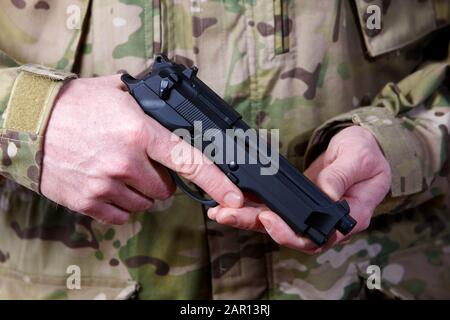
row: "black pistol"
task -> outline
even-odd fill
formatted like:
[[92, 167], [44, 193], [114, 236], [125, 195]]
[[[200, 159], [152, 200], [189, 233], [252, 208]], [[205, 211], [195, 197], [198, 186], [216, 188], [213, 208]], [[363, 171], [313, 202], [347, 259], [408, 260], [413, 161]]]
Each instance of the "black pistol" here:
[[[232, 147], [234, 155], [231, 159], [222, 153], [222, 158], [228, 161], [215, 161], [216, 165], [242, 190], [252, 193], [260, 198], [271, 210], [275, 212], [299, 235], [307, 236], [319, 246], [324, 245], [335, 230], [347, 235], [357, 223], [349, 214], [350, 209], [346, 201], [334, 202], [293, 166], [283, 156], [278, 154], [278, 167], [276, 173], [269, 175], [261, 175], [261, 168], [267, 167], [268, 159], [264, 159], [265, 154], [256, 150], [259, 144], [250, 142], [244, 139], [243, 143], [237, 143]], [[152, 71], [141, 79], [135, 79], [127, 74], [122, 75], [122, 80], [127, 86], [129, 91], [146, 114], [150, 116], [171, 131], [182, 128], [193, 132], [195, 121], [201, 122], [203, 131], [209, 130], [222, 137], [224, 142], [227, 132], [231, 130], [246, 130], [251, 129], [242, 119], [240, 114], [236, 111], [197, 77], [197, 67], [189, 68], [172, 62], [163, 55], [159, 55], [155, 59]], [[179, 177], [172, 172], [172, 176], [179, 187], [192, 198], [208, 206], [216, 205], [215, 201], [202, 198], [198, 193], [191, 191]], [[236, 158], [240, 151], [248, 156], [244, 164]], [[204, 152], [208, 144], [203, 143], [200, 151]], [[212, 143], [222, 139], [210, 139]]]

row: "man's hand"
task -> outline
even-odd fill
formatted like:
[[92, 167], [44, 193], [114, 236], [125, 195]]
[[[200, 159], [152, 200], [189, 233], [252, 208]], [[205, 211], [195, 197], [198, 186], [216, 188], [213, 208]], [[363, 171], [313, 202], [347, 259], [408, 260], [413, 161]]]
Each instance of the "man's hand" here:
[[[213, 164], [196, 149], [176, 137], [170, 132], [144, 113], [125, 89], [118, 75], [107, 77], [73, 80], [64, 87], [57, 100], [49, 122], [46, 134], [40, 191], [50, 199], [70, 209], [90, 216], [104, 223], [121, 224], [127, 221], [130, 213], [146, 210], [152, 206], [154, 199], [167, 199], [174, 191], [174, 185], [164, 166], [169, 168], [195, 183], [222, 205], [235, 208], [240, 207], [243, 201], [243, 196], [239, 189]], [[194, 164], [188, 159], [178, 159], [171, 151], [176, 147], [181, 154], [189, 154], [203, 158], [202, 164]]]
[[[356, 219], [357, 224], [351, 234], [345, 237], [338, 232], [331, 238], [325, 247], [331, 246], [368, 227], [374, 210], [379, 203], [383, 200], [389, 190], [391, 182], [391, 173], [389, 164], [383, 155], [373, 135], [367, 130], [358, 126], [352, 126], [341, 131], [332, 138], [326, 151], [312, 163], [305, 173], [319, 187], [333, 200], [345, 199], [349, 203], [351, 216]], [[311, 240], [297, 236], [281, 218], [264, 205], [248, 200], [243, 208], [237, 209], [220, 206], [209, 210], [208, 216], [220, 223], [244, 229], [249, 229], [262, 232], [266, 232], [279, 244], [310, 253], [316, 253], [323, 249], [316, 246]]]

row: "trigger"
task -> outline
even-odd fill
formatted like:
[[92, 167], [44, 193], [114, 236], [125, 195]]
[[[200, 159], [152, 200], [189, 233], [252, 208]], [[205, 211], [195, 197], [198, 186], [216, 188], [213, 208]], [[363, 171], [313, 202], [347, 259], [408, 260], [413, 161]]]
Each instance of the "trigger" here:
[[178, 175], [178, 174], [173, 171], [169, 169], [169, 173], [176, 184], [184, 193], [192, 199], [208, 207], [214, 207], [218, 205], [218, 204], [215, 200], [203, 198], [201, 195], [191, 190], [185, 183]]

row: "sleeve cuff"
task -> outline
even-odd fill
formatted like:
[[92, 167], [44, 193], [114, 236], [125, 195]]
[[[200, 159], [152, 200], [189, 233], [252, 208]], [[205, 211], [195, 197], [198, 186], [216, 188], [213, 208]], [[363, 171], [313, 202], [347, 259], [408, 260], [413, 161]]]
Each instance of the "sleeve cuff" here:
[[65, 80], [76, 78], [76, 75], [35, 65], [25, 65], [17, 69], [19, 73], [14, 83], [6, 109], [2, 116], [2, 125], [0, 134], [1, 174], [39, 193], [39, 189], [43, 143], [43, 136], [56, 98]]

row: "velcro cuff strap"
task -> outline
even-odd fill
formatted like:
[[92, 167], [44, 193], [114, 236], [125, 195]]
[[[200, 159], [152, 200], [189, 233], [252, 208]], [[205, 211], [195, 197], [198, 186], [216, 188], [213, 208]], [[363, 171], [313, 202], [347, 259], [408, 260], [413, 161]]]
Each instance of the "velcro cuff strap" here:
[[62, 85], [64, 80], [75, 77], [75, 75], [68, 73], [66, 74], [59, 71], [32, 65], [24, 65], [19, 70], [20, 72], [14, 84], [8, 105], [4, 117], [4, 128], [8, 130], [31, 133], [36, 134], [40, 134], [45, 127], [55, 99]]
[[19, 73], [15, 80], [6, 110], [3, 114], [3, 123], [0, 133], [0, 154], [3, 160], [0, 164], [0, 171], [3, 175], [32, 190], [40, 193], [40, 180], [42, 161], [43, 137], [52, 108], [64, 80], [76, 77], [76, 75], [33, 65], [26, 65], [19, 68]]
[[392, 173], [392, 178], [391, 193], [393, 197], [406, 196], [424, 191], [424, 173], [421, 164], [421, 150], [418, 140], [411, 131], [403, 127], [401, 119], [397, 117], [384, 108], [376, 107], [366, 107], [353, 111], [352, 122], [369, 130], [375, 137], [391, 167]]

